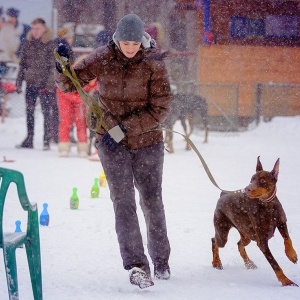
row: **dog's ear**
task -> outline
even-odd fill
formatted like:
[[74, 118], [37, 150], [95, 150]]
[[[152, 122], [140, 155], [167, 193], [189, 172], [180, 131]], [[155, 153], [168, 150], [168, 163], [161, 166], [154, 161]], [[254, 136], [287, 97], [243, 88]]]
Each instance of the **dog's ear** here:
[[277, 161], [276, 161], [272, 171], [271, 172], [272, 176], [276, 179], [276, 181], [278, 180], [279, 168], [279, 161], [280, 161], [278, 157]]
[[260, 156], [258, 156], [257, 159], [256, 172], [264, 170], [263, 169], [262, 165], [260, 161]]

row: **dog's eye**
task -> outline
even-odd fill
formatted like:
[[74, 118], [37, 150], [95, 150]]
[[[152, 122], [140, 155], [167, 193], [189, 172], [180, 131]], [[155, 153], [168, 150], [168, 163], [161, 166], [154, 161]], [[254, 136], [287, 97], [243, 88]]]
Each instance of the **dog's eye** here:
[[264, 184], [265, 182], [266, 184], [266, 179], [262, 178], [260, 179], [260, 183]]

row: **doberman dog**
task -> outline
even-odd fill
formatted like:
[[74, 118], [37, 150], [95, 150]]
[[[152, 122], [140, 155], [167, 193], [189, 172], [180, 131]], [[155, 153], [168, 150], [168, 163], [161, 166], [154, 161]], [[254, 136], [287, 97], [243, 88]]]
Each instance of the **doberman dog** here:
[[224, 247], [227, 241], [229, 231], [233, 226], [238, 230], [241, 237], [238, 243], [238, 249], [247, 269], [255, 269], [256, 265], [249, 258], [246, 252], [245, 248], [251, 241], [255, 241], [273, 269], [278, 279], [283, 286], [298, 286], [294, 282], [287, 278], [270, 251], [268, 244], [268, 240], [273, 237], [276, 227], [284, 240], [285, 252], [289, 260], [296, 264], [297, 260], [297, 255], [292, 245], [292, 242], [288, 232], [286, 215], [281, 204], [276, 195], [276, 183], [278, 179], [279, 167], [279, 158], [276, 162], [271, 172], [264, 171], [258, 156], [257, 161], [256, 172], [252, 177], [249, 185], [243, 191], [235, 192], [222, 192], [215, 209], [214, 218], [215, 236], [212, 240], [212, 245], [213, 259], [212, 264], [215, 269], [223, 269], [219, 254], [219, 247]]
[[[164, 123], [164, 126], [168, 129], [172, 130], [174, 125], [177, 120], [180, 120], [184, 130], [185, 135], [188, 137], [192, 134], [194, 127], [194, 120], [196, 116], [200, 113], [201, 119], [203, 124], [205, 137], [204, 139], [204, 143], [207, 143], [208, 133], [207, 119], [208, 107], [207, 103], [204, 98], [194, 94], [190, 93], [191, 94], [177, 94], [173, 95], [171, 109], [167, 118]], [[173, 131], [167, 131], [165, 135], [165, 142], [167, 145], [169, 153], [174, 153], [173, 140]], [[189, 133], [187, 130], [186, 119], [189, 123]], [[186, 149], [187, 150], [191, 149], [190, 148], [187, 142]]]

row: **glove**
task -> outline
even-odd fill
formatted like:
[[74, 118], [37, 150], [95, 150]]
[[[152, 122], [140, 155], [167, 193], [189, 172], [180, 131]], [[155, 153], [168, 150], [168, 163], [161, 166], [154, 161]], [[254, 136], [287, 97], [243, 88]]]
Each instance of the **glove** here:
[[[61, 57], [64, 62], [68, 61], [70, 57], [70, 48], [66, 45], [62, 43], [60, 43], [56, 49], [56, 51]], [[56, 68], [59, 73], [62, 73], [62, 68], [59, 62], [57, 60], [56, 63]]]
[[121, 124], [112, 128], [107, 132], [104, 135], [101, 140], [103, 144], [105, 144], [108, 148], [110, 151], [114, 151], [116, 148], [118, 144], [125, 136], [125, 130], [122, 124]]

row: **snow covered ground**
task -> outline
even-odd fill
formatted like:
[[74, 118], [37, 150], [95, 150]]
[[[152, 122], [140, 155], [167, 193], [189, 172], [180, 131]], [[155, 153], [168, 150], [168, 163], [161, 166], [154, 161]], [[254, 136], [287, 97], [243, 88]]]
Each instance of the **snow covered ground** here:
[[[180, 136], [175, 136], [175, 154], [165, 153], [164, 179], [163, 184], [165, 206], [169, 236], [172, 249], [170, 261], [172, 276], [169, 281], [156, 281], [153, 287], [143, 290], [130, 284], [127, 271], [123, 270], [114, 227], [114, 216], [108, 188], [101, 188], [99, 199], [92, 199], [89, 194], [94, 178], [99, 176], [102, 168], [100, 163], [78, 158], [74, 146], [70, 158], [59, 158], [56, 144], [49, 152], [42, 152], [42, 115], [37, 111], [36, 120], [35, 150], [23, 150], [15, 149], [15, 145], [25, 137], [25, 118], [21, 116], [7, 118], [5, 123], [0, 123], [0, 166], [20, 170], [24, 175], [30, 201], [37, 202], [41, 213], [43, 203], [47, 202], [51, 221], [48, 227], [40, 227], [44, 300], [143, 299], [195, 299], [212, 300], [253, 299], [300, 299], [300, 287], [282, 287], [265, 258], [253, 242], [248, 247], [248, 254], [258, 266], [258, 270], [246, 270], [237, 249], [238, 234], [232, 229], [228, 244], [220, 252], [224, 270], [219, 271], [212, 268], [211, 238], [214, 232], [212, 220], [214, 210], [220, 191], [211, 184], [195, 152], [184, 150], [185, 145]], [[296, 250], [300, 256], [300, 207], [299, 203], [300, 187], [300, 161], [299, 157], [300, 141], [300, 117], [278, 117], [267, 123], [261, 122], [258, 127], [250, 131], [233, 134], [211, 132], [208, 144], [203, 144], [203, 132], [192, 135], [192, 139], [201, 152], [220, 187], [229, 190], [235, 190], [246, 186], [255, 170], [257, 156], [261, 155], [261, 161], [265, 169], [271, 170], [277, 158], [280, 157], [280, 169], [278, 187], [278, 195], [287, 214], [289, 231]], [[287, 276], [300, 286], [300, 266], [292, 264], [285, 255], [282, 239], [277, 230], [274, 237], [270, 242], [270, 249]], [[15, 221], [19, 219], [22, 223], [21, 228], [25, 230], [25, 216], [18, 203], [15, 186], [11, 186], [8, 194], [4, 215], [4, 227], [7, 231], [15, 229]], [[32, 300], [32, 295], [26, 257], [24, 249], [17, 249], [17, 258], [20, 300]], [[80, 200], [79, 210], [69, 210], [69, 200], [73, 187], [77, 187]], [[8, 299], [2, 260], [0, 266], [0, 299]], [[139, 208], [140, 222], [144, 238], [146, 238], [143, 218]], [[2, 156], [15, 161], [11, 163], [2, 163]], [[176, 130], [183, 131], [176, 123]]]

